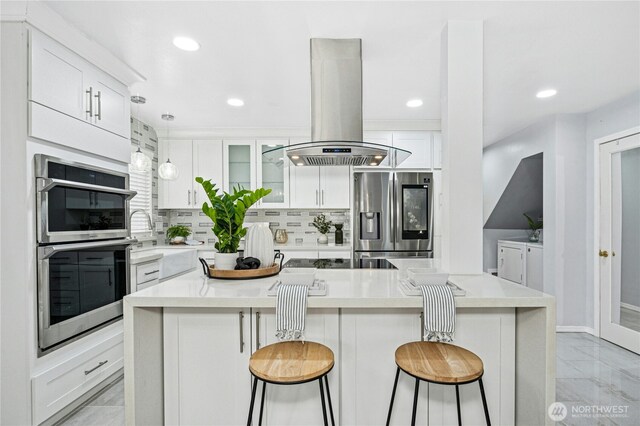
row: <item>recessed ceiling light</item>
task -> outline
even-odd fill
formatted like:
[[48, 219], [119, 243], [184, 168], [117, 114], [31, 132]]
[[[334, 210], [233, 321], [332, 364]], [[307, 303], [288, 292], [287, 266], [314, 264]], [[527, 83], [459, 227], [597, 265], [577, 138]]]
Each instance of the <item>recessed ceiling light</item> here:
[[410, 100], [406, 103], [407, 107], [416, 108], [414, 107], [419, 107], [423, 105], [423, 101], [420, 99], [412, 99], [414, 100]]
[[200, 44], [196, 41], [190, 38], [186, 37], [175, 37], [173, 40], [173, 44], [178, 48], [187, 51], [196, 51], [200, 49]]
[[244, 105], [244, 101], [240, 99], [236, 98], [231, 98], [227, 100], [227, 103], [232, 106], [239, 107], [243, 106]]
[[546, 98], [551, 97], [557, 94], [557, 90], [555, 89], [546, 89], [538, 92], [537, 91], [536, 97], [539, 98]]

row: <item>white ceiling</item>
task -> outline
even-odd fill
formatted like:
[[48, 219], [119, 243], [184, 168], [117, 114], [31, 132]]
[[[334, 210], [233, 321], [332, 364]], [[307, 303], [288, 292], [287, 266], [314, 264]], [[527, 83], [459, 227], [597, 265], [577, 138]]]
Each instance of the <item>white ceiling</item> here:
[[[177, 117], [172, 128], [253, 127], [310, 127], [309, 39], [313, 37], [363, 38], [364, 120], [440, 119], [439, 93], [440, 31], [448, 19], [483, 19], [485, 23], [484, 82], [485, 146], [553, 113], [585, 113], [640, 88], [640, 2], [256, 2], [229, 2], [143, 1], [109, 2], [49, 1], [52, 9], [147, 78], [146, 82], [133, 85], [132, 92], [145, 96], [149, 102], [138, 111], [141, 118], [156, 127], [164, 127], [159, 114], [169, 111]], [[202, 46], [198, 52], [181, 52], [171, 44], [177, 34], [195, 38]], [[541, 100], [535, 98], [536, 91], [547, 86], [559, 89], [557, 97]], [[225, 104], [228, 97], [240, 97], [246, 106], [236, 109]], [[424, 106], [413, 109], [405, 107], [407, 99], [423, 98]]]

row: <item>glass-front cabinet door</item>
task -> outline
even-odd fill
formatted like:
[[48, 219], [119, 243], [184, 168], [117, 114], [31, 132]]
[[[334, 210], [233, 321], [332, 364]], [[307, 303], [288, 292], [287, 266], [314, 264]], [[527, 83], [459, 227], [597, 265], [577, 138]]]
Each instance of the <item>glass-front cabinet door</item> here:
[[288, 140], [284, 139], [273, 140], [260, 140], [256, 141], [257, 151], [257, 187], [261, 187], [273, 190], [270, 194], [264, 198], [259, 203], [259, 207], [272, 208], [289, 208], [289, 171], [290, 161], [283, 152], [281, 158], [266, 157], [261, 154], [267, 151], [286, 146], [288, 145]]
[[245, 189], [254, 190], [256, 187], [256, 167], [255, 140], [226, 140], [223, 142], [224, 152], [225, 170], [224, 189], [227, 192], [232, 192], [235, 187], [239, 186]]

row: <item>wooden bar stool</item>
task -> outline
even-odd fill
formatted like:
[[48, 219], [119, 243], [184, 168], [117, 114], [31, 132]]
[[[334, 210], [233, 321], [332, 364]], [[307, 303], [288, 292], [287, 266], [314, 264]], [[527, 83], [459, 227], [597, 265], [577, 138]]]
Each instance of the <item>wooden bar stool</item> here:
[[412, 426], [415, 425], [419, 385], [420, 381], [445, 385], [455, 385], [458, 420], [458, 424], [461, 425], [460, 399], [458, 386], [478, 381], [487, 425], [491, 425], [482, 379], [484, 371], [482, 360], [475, 354], [463, 348], [450, 344], [445, 343], [417, 341], [408, 343], [401, 346], [395, 351], [395, 359], [397, 368], [386, 425], [390, 424], [391, 416], [400, 370], [415, 378], [415, 386], [412, 417]]
[[304, 384], [318, 379], [323, 413], [324, 425], [328, 426], [324, 392], [323, 379], [325, 384], [332, 425], [335, 425], [334, 417], [327, 375], [334, 366], [334, 355], [331, 349], [321, 344], [313, 342], [288, 341], [268, 345], [256, 351], [250, 358], [249, 369], [254, 378], [253, 383], [251, 401], [247, 425], [251, 425], [258, 379], [263, 382], [259, 419], [259, 425], [262, 425], [263, 410], [267, 383], [282, 385]]

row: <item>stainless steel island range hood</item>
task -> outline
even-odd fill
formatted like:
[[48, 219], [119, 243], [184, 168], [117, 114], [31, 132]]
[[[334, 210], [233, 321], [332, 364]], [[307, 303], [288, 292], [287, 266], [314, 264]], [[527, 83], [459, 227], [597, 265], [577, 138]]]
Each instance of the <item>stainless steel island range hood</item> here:
[[405, 160], [411, 152], [385, 145], [363, 142], [362, 95], [362, 60], [360, 39], [311, 39], [311, 141], [266, 151], [262, 155], [274, 161], [282, 161], [283, 153], [297, 166], [339, 166], [343, 165], [362, 166], [377, 166], [388, 157], [387, 164], [394, 166]]

